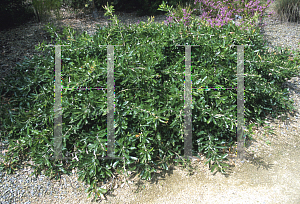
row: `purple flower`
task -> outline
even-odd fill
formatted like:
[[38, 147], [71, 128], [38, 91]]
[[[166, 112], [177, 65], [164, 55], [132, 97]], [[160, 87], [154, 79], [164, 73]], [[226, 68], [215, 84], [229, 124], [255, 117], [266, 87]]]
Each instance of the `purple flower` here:
[[[221, 27], [230, 21], [233, 20], [232, 16], [233, 16], [240, 13], [245, 12], [249, 13], [251, 18], [253, 16], [255, 11], [259, 11], [261, 12], [267, 8], [271, 2], [270, 1], [274, 2], [274, 0], [268, 0], [267, 5], [268, 6], [262, 7], [258, 6], [259, 1], [252, 1], [251, 0], [249, 4], [244, 4], [244, 0], [242, 0], [241, 5], [244, 5], [244, 9], [238, 9], [236, 12], [235, 9], [231, 10], [227, 10], [230, 8], [232, 9], [232, 7], [230, 3], [229, 2], [229, 6], [223, 6], [220, 1], [218, 1], [216, 6], [215, 7], [215, 2], [212, 2], [212, 3], [207, 0], [195, 0], [194, 5], [198, 2], [203, 3], [208, 7], [212, 8], [208, 14], [211, 16], [207, 16], [207, 13], [204, 11], [201, 17], [203, 21], [204, 19], [209, 23], [210, 23], [212, 28], [215, 24], [217, 26], [221, 26]], [[181, 18], [183, 19], [178, 19], [178, 22], [183, 22], [186, 27], [187, 20], [191, 17], [190, 14], [192, 13], [188, 13], [187, 14], [186, 9], [182, 9], [184, 17]], [[218, 9], [220, 12], [216, 17], [212, 17], [213, 13], [211, 13], [214, 9], [215, 13]], [[169, 22], [171, 22], [172, 18], [171, 16], [175, 16], [173, 12], [170, 17], [168, 17]], [[225, 3], [229, 1], [225, 0]], [[235, 0], [236, 3], [239, 0]], [[176, 16], [175, 18], [177, 20]]]

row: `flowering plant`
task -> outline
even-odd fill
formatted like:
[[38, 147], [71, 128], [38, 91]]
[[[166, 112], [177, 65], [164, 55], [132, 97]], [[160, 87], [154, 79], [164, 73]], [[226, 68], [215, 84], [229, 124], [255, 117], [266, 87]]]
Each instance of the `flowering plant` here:
[[[221, 28], [221, 27], [234, 19], [233, 15], [234, 16], [239, 16], [240, 13], [242, 17], [243, 15], [243, 20], [240, 25], [239, 24], [240, 29], [244, 29], [247, 25], [251, 27], [257, 25], [258, 19], [260, 17], [262, 17], [265, 10], [274, 0], [268, 0], [266, 6], [258, 6], [259, 1], [255, 2], [251, 1], [248, 3], [243, 0], [230, 0], [232, 2], [228, 2], [229, 0], [225, 0], [222, 5], [220, 1], [216, 2], [218, 3], [215, 7], [215, 2], [211, 2], [202, 0], [195, 0], [194, 4], [200, 3], [204, 3], [203, 7], [204, 11], [201, 15], [200, 18], [206, 22], [204, 23], [209, 25], [212, 27], [217, 27]], [[189, 12], [185, 9], [181, 9], [183, 13], [179, 12], [176, 13], [172, 7], [171, 8], [166, 5], [164, 1], [163, 1], [158, 10], [167, 11], [169, 12], [167, 21], [165, 21], [166, 24], [175, 23], [172, 21], [174, 18], [176, 23], [183, 22], [185, 26], [188, 26], [187, 22], [190, 19], [194, 20], [195, 18], [191, 16], [192, 12], [195, 11], [197, 10], [195, 9], [191, 12]], [[241, 8], [237, 9], [239, 4]], [[218, 10], [217, 16], [216, 14], [216, 10]], [[200, 6], [200, 10], [202, 10], [201, 5]], [[181, 20], [177, 19], [179, 18], [181, 17]], [[236, 2], [239, 1], [239, 3]]]

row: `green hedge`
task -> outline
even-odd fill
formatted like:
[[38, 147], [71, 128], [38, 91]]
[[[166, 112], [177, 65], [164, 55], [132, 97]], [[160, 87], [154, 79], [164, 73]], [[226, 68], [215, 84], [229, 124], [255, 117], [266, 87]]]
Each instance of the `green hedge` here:
[[[184, 47], [178, 47], [174, 45], [200, 45], [200, 47], [192, 47], [192, 73], [193, 87], [237, 87], [236, 69], [237, 61], [237, 48], [228, 46], [247, 44], [254, 46], [244, 46], [245, 98], [245, 119], [247, 130], [251, 132], [250, 121], [262, 123], [267, 113], [271, 113], [275, 116], [284, 110], [293, 110], [293, 102], [288, 99], [288, 90], [281, 87], [282, 83], [299, 73], [296, 61], [288, 61], [289, 52], [283, 50], [276, 55], [268, 53], [263, 45], [262, 37], [252, 29], [248, 31], [239, 31], [237, 27], [231, 23], [222, 29], [215, 29], [194, 23], [189, 30], [181, 26], [168, 26], [161, 24], [148, 24], [142, 23], [130, 27], [122, 25], [100, 27], [95, 35], [91, 37], [85, 33], [79, 36], [68, 26], [61, 34], [50, 23], [46, 28], [56, 45], [69, 45], [62, 47], [62, 87], [106, 87], [107, 73], [107, 45], [125, 45], [114, 47], [115, 109], [115, 156], [125, 159], [113, 159], [101, 160], [97, 157], [106, 157], [107, 133], [107, 94], [105, 90], [62, 90], [63, 124], [62, 128], [63, 136], [62, 151], [64, 156], [76, 152], [77, 159], [69, 159], [61, 161], [52, 160], [54, 153], [53, 127], [54, 119], [54, 99], [53, 95], [54, 81], [54, 62], [55, 56], [54, 47], [48, 47], [43, 43], [37, 49], [44, 51], [45, 56], [34, 56], [16, 67], [17, 74], [0, 86], [0, 93], [5, 98], [11, 98], [10, 103], [2, 104], [0, 111], [2, 118], [0, 129], [6, 130], [2, 137], [10, 141], [10, 150], [5, 157], [5, 163], [0, 167], [10, 173], [20, 166], [20, 161], [28, 156], [34, 161], [35, 175], [44, 170], [46, 175], [57, 176], [63, 173], [70, 173], [73, 167], [78, 167], [80, 179], [90, 185], [86, 192], [97, 192], [96, 197], [108, 191], [98, 187], [96, 182], [112, 176], [117, 170], [125, 168], [131, 171], [138, 171], [142, 179], [150, 179], [158, 166], [167, 169], [171, 161], [186, 162], [182, 159], [174, 160], [175, 155], [184, 156], [183, 129], [184, 117], [183, 110], [185, 59]], [[193, 137], [193, 153], [202, 152], [215, 164], [211, 167], [223, 171], [226, 165], [222, 163], [227, 157], [220, 150], [236, 141], [236, 130], [235, 126], [237, 93], [235, 89], [222, 90], [194, 90], [192, 94], [193, 100], [192, 115]], [[21, 76], [20, 80], [12, 80], [17, 76]]]

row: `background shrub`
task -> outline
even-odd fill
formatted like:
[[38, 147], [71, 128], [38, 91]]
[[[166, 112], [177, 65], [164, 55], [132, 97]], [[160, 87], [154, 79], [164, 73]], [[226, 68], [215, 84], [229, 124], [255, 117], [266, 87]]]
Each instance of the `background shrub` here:
[[276, 13], [279, 14], [281, 21], [285, 21], [287, 20], [289, 22], [299, 22], [300, 18], [300, 0], [280, 0], [276, 2]]
[[32, 9], [28, 8], [28, 7], [25, 3], [24, 5], [24, 0], [3, 0], [2, 2], [1, 0], [0, 13], [0, 28], [1, 30], [11, 28], [22, 24], [26, 22], [34, 17], [34, 13]]

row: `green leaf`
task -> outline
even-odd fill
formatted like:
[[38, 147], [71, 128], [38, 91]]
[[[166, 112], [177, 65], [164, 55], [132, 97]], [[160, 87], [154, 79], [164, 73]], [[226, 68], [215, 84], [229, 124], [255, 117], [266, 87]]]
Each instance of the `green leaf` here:
[[51, 165], [51, 164], [48, 159], [46, 159], [45, 158], [46, 164], [49, 168]]
[[212, 120], [212, 117], [211, 116], [207, 122], [208, 125]]
[[147, 154], [147, 157], [148, 161], [151, 161], [151, 156], [148, 152]]
[[212, 173], [214, 170], [218, 165], [216, 163], [212, 166], [211, 171]]
[[110, 178], [112, 173], [110, 170], [106, 170], [105, 174], [106, 172], [106, 176], [107, 174]]
[[102, 194], [103, 194], [107, 193], [107, 189], [104, 189], [99, 187], [97, 190]]
[[214, 124], [217, 125], [217, 124], [214, 118], [212, 118]]
[[138, 160], [138, 158], [130, 156], [130, 159], [137, 160]]
[[161, 140], [161, 136], [159, 132], [156, 134], [157, 141], [158, 139], [159, 143]]

